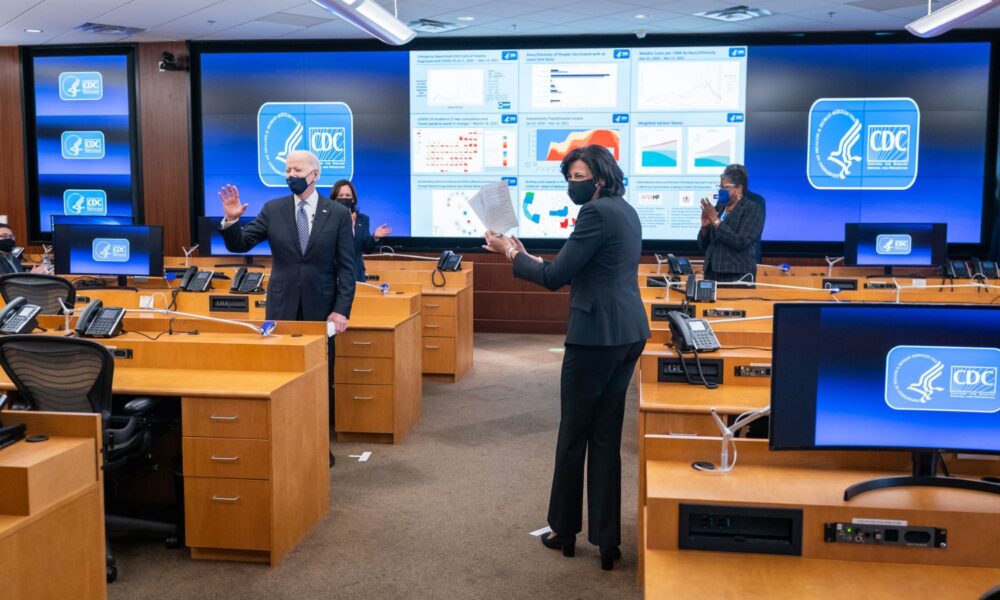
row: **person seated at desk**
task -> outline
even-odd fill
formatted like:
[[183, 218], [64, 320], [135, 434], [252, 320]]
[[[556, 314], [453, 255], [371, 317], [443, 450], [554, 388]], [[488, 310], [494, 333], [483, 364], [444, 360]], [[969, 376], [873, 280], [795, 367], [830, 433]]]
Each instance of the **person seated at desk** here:
[[[25, 272], [27, 269], [23, 266], [19, 255], [16, 256], [12, 253], [16, 245], [16, 238], [15, 233], [9, 225], [0, 222], [0, 274], [8, 274]], [[48, 274], [48, 271], [44, 265], [35, 265], [29, 271], [33, 273]]]
[[331, 195], [334, 200], [340, 203], [351, 211], [354, 235], [355, 274], [357, 281], [366, 282], [366, 275], [363, 254], [370, 254], [375, 251], [377, 243], [392, 233], [392, 229], [384, 223], [376, 229], [373, 236], [370, 229], [370, 220], [368, 216], [357, 211], [357, 195], [352, 182], [342, 179], [335, 183]]
[[726, 167], [720, 179], [720, 200], [714, 207], [706, 197], [701, 200], [701, 228], [697, 238], [700, 249], [705, 253], [704, 274], [706, 279], [727, 282], [742, 280], [749, 274], [756, 279], [756, 266], [759, 260], [759, 246], [765, 220], [764, 199], [759, 195], [749, 191], [747, 170], [743, 165], [733, 164]]

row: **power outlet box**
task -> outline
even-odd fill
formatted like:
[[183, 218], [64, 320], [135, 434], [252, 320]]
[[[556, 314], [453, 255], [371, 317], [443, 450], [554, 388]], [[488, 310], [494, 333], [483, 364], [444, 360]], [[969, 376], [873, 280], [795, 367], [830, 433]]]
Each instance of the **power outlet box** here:
[[822, 278], [822, 287], [825, 289], [829, 289], [836, 288], [842, 291], [856, 291], [858, 288], [858, 279], [853, 279]]
[[722, 308], [715, 308], [713, 309], [706, 309], [702, 312], [704, 317], [714, 317], [737, 318], [746, 318], [746, 310]]
[[772, 374], [772, 369], [771, 365], [743, 365], [735, 367], [735, 377], [769, 378]]
[[651, 321], [668, 321], [669, 317], [667, 316], [669, 312], [676, 311], [684, 313], [691, 317], [695, 317], [695, 307], [689, 304], [685, 306], [680, 304], [653, 304], [651, 307]]
[[896, 285], [892, 282], [887, 282], [878, 281], [874, 282], [867, 282], [864, 287], [867, 289], [896, 289]]
[[874, 524], [840, 523], [824, 523], [824, 541], [828, 543], [902, 546], [947, 549], [947, 530], [938, 528], [914, 526]]

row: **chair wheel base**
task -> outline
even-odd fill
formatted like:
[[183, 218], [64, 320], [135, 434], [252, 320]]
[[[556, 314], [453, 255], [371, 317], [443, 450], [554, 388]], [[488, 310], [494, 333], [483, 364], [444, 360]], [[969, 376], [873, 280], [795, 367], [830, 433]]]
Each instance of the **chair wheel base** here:
[[166, 538], [165, 543], [166, 548], [171, 549], [179, 549], [182, 545], [179, 537], [173, 536]]
[[112, 583], [116, 581], [118, 573], [117, 567], [113, 566], [106, 567], [106, 579], [107, 583]]

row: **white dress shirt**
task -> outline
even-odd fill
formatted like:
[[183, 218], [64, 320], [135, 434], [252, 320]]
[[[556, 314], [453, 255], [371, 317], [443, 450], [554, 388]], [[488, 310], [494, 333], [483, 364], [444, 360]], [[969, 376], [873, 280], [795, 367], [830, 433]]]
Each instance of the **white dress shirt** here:
[[[297, 216], [300, 204], [303, 200], [306, 203], [304, 209], [308, 218], [309, 230], [310, 235], [318, 205], [318, 192], [314, 189], [312, 193], [305, 199], [293, 194], [295, 215]], [[236, 220], [228, 220], [224, 218], [221, 223], [221, 228], [226, 228], [237, 222]]]

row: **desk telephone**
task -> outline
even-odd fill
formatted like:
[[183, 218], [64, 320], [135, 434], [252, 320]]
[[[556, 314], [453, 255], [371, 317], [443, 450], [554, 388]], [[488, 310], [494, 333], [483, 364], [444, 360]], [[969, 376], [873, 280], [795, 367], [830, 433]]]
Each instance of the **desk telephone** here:
[[249, 294], [261, 291], [264, 275], [262, 272], [250, 271], [245, 267], [240, 267], [236, 272], [233, 278], [230, 291], [232, 293]]
[[437, 269], [441, 271], [457, 271], [461, 269], [460, 264], [463, 256], [449, 250], [442, 251], [442, 253], [437, 264]]
[[715, 280], [697, 280], [695, 274], [690, 274], [687, 279], [685, 293], [688, 301], [693, 302], [715, 302], [717, 286]]
[[24, 297], [18, 297], [11, 300], [0, 313], [0, 333], [5, 334], [31, 333], [37, 327], [37, 316], [42, 307], [28, 303]]
[[968, 279], [972, 278], [968, 265], [964, 261], [958, 260], [953, 260], [949, 259], [945, 264], [945, 274], [948, 278], [955, 279]]
[[690, 275], [694, 273], [692, 266], [688, 258], [678, 258], [673, 254], [666, 254], [670, 274], [683, 275]]
[[981, 260], [976, 257], [972, 258], [973, 271], [972, 275], [976, 277], [980, 276], [986, 279], [1000, 279], [1000, 269], [995, 261], [987, 260]]
[[680, 353], [695, 352], [712, 352], [720, 349], [720, 344], [707, 320], [692, 318], [680, 311], [670, 311], [668, 317], [674, 346]]
[[113, 337], [122, 333], [122, 322], [126, 312], [124, 308], [114, 307], [105, 308], [101, 300], [94, 300], [83, 310], [76, 324], [75, 333], [82, 337]]
[[211, 288], [214, 271], [210, 270], [199, 270], [197, 266], [191, 266], [185, 271], [180, 284], [181, 291], [199, 292], [203, 292], [207, 291]]

